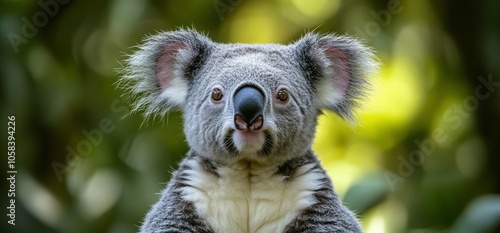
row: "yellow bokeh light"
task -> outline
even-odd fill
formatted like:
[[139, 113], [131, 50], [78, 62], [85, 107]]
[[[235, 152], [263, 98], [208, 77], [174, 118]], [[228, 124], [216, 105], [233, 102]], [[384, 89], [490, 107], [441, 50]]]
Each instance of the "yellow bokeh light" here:
[[[418, 111], [422, 101], [422, 95], [417, 75], [414, 66], [403, 56], [396, 55], [394, 63], [389, 68], [385, 74], [375, 86], [375, 92], [372, 97], [365, 110], [361, 115], [362, 123], [370, 127], [359, 128], [361, 132], [368, 134], [372, 139], [381, 139], [379, 133], [404, 129], [410, 124], [413, 118]], [[391, 147], [393, 139], [388, 135], [384, 135], [386, 140], [379, 140], [379, 142]]]
[[323, 20], [328, 17], [336, 13], [340, 6], [340, 1], [336, 0], [315, 0], [311, 1], [297, 0], [292, 0], [291, 2], [298, 12], [299, 12], [304, 16], [310, 19], [317, 20]]
[[398, 232], [403, 232], [403, 228], [405, 230], [408, 219], [408, 212], [404, 205], [397, 200], [393, 199], [389, 199], [370, 210], [364, 214], [363, 219], [362, 225], [366, 232], [373, 233]]
[[234, 12], [235, 16], [230, 22], [229, 39], [231, 42], [246, 43], [269, 43], [286, 42], [290, 35], [292, 29], [288, 27], [282, 27], [283, 23], [271, 6], [267, 5], [267, 2], [254, 2], [244, 7], [242, 5], [240, 10]]
[[323, 163], [328, 175], [333, 181], [335, 191], [338, 193], [339, 197], [343, 198], [347, 191], [352, 185], [364, 172], [360, 167], [347, 161], [339, 161], [334, 163]]

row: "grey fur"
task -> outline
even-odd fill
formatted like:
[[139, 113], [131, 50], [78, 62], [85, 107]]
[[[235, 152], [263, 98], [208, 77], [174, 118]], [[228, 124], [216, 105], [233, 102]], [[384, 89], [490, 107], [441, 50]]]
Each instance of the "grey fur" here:
[[[189, 161], [194, 160], [205, 170], [207, 175], [218, 177], [218, 169], [244, 160], [253, 163], [266, 164], [287, 182], [294, 179], [295, 170], [309, 164], [315, 165], [310, 171], [320, 175], [320, 188], [314, 191], [314, 197], [317, 203], [303, 210], [286, 228], [286, 232], [361, 232], [358, 221], [348, 209], [344, 207], [334, 191], [330, 180], [311, 150], [318, 115], [325, 109], [335, 111], [340, 117], [353, 121], [355, 110], [369, 85], [367, 78], [377, 70], [378, 65], [371, 50], [355, 40], [345, 36], [308, 34], [292, 45], [266, 44], [261, 45], [247, 44], [219, 44], [192, 30], [179, 30], [171, 32], [164, 32], [148, 38], [128, 60], [123, 77], [119, 83], [135, 101], [133, 111], [143, 111], [145, 116], [162, 116], [174, 107], [183, 111], [184, 132], [191, 149], [170, 182], [159, 201], [146, 216], [141, 232], [213, 232], [210, 226], [197, 213], [193, 203], [185, 200], [180, 190], [188, 185], [190, 168]], [[232, 138], [235, 129], [230, 126], [233, 121], [232, 94], [243, 85], [251, 85], [259, 89], [265, 96], [264, 123], [265, 142], [258, 153], [242, 153]], [[275, 90], [283, 85], [290, 91], [290, 101], [284, 105], [275, 102]], [[225, 93], [221, 104], [214, 104], [209, 97], [213, 86], [221, 87]], [[325, 90], [339, 91], [339, 93], [324, 93]]]

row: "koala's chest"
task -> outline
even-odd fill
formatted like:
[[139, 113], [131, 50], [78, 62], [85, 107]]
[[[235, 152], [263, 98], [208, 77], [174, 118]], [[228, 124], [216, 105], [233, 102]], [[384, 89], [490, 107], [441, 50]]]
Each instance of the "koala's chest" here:
[[318, 174], [312, 171], [308, 164], [298, 169], [296, 177], [286, 179], [281, 175], [275, 174], [270, 170], [262, 170], [256, 171], [249, 168], [236, 169], [223, 167], [217, 169], [218, 176], [208, 173], [194, 161], [189, 166], [193, 169], [188, 172], [189, 176], [187, 182], [188, 186], [183, 188], [184, 198], [194, 204], [198, 213], [210, 226], [216, 232], [246, 233], [273, 232], [283, 232], [288, 224], [303, 210], [316, 202], [313, 193], [319, 187]]

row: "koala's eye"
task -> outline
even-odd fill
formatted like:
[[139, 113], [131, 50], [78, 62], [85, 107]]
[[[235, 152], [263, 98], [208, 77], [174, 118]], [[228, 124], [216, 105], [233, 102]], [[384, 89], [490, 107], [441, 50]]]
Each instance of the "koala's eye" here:
[[212, 100], [216, 101], [220, 101], [222, 99], [223, 95], [223, 94], [222, 90], [218, 88], [214, 88], [212, 91], [212, 92], [211, 96]]
[[279, 101], [286, 102], [288, 100], [289, 96], [288, 90], [283, 88], [279, 90], [278, 91], [276, 95], [276, 97]]

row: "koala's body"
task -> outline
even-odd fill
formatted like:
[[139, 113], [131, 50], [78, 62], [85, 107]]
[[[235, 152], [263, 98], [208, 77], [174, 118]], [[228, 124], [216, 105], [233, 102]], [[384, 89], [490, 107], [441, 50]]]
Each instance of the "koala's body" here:
[[311, 149], [318, 117], [324, 109], [333, 111], [349, 121], [353, 119], [352, 109], [356, 107], [367, 85], [367, 78], [378, 66], [371, 51], [355, 40], [347, 37], [330, 35], [322, 36], [310, 33], [291, 45], [267, 44], [222, 44], [213, 42], [206, 37], [192, 30], [180, 30], [151, 36], [128, 60], [124, 76], [121, 80], [135, 99], [135, 110], [142, 110], [146, 116], [163, 115], [175, 107], [183, 112], [184, 130], [190, 150], [162, 194], [161, 198], [148, 213], [141, 228], [141, 232], [199, 232], [232, 233], [319, 232], [362, 232], [356, 216], [343, 205], [334, 191], [331, 181]]

